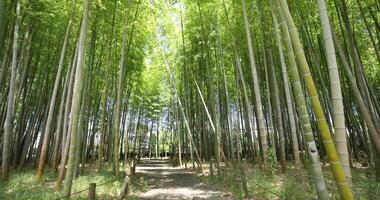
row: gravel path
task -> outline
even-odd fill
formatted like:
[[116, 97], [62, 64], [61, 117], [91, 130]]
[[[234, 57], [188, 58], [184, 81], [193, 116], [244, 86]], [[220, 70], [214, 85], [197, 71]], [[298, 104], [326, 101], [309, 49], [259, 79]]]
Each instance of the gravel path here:
[[170, 200], [174, 199], [187, 200], [199, 200], [203, 199], [214, 200], [226, 200], [230, 198], [223, 197], [223, 192], [219, 191], [213, 190], [211, 186], [201, 182], [200, 178], [196, 176], [196, 174], [178, 167], [171, 167], [169, 160], [141, 160], [141, 163], [136, 167], [137, 175], [146, 178], [148, 182], [148, 189], [146, 192], [138, 194], [136, 198], [143, 200]]

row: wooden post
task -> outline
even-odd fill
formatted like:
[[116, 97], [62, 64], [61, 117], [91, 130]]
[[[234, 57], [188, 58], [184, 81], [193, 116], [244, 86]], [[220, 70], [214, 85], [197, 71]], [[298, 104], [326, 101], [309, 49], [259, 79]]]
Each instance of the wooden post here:
[[249, 193], [248, 186], [246, 178], [246, 174], [245, 173], [244, 168], [245, 167], [241, 166], [238, 168], [240, 169], [241, 177], [241, 182], [245, 196], [245, 197], [249, 197]]
[[129, 187], [128, 189], [129, 185], [130, 177], [128, 174], [125, 174], [124, 182], [119, 195], [118, 199], [123, 199], [127, 196], [129, 191], [128, 192]]
[[96, 194], [96, 183], [90, 183], [90, 185], [88, 195], [88, 200], [95, 200]]
[[210, 170], [210, 176], [214, 176], [213, 163], [211, 159], [210, 160], [210, 167], [209, 172]]

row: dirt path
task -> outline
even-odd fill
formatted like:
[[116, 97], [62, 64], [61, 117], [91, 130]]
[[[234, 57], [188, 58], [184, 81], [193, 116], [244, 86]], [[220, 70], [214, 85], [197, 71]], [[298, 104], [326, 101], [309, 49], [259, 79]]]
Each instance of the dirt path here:
[[187, 171], [181, 168], [171, 166], [168, 160], [141, 160], [141, 163], [137, 167], [137, 175], [146, 178], [148, 182], [148, 190], [145, 192], [137, 195], [138, 199], [145, 200], [151, 199], [152, 200], [169, 200], [173, 199], [190, 200], [199, 200], [203, 199], [214, 200], [225, 200], [229, 199], [224, 197], [222, 192], [213, 190], [210, 185], [201, 182], [200, 178], [198, 177], [192, 172]]

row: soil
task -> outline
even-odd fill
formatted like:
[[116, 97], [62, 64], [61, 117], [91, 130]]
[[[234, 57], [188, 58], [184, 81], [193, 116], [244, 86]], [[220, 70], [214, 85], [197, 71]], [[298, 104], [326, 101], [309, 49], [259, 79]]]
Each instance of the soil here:
[[217, 190], [210, 185], [201, 181], [200, 177], [197, 176], [195, 172], [186, 170], [180, 167], [172, 167], [169, 160], [153, 160], [143, 159], [136, 168], [137, 176], [142, 177], [148, 181], [148, 191], [138, 194], [137, 195], [137, 199], [144, 200], [172, 200], [176, 199], [185, 200], [201, 200], [205, 199], [210, 200], [225, 200], [230, 199], [222, 192]]

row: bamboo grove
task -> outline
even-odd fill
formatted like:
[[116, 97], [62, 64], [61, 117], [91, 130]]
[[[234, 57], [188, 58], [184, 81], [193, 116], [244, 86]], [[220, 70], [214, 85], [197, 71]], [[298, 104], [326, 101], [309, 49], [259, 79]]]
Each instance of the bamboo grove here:
[[[109, 167], [117, 177], [127, 172], [119, 197], [127, 195], [129, 182], [140, 159], [170, 156], [175, 165], [186, 166], [191, 162], [193, 168], [204, 174], [204, 165], [209, 164], [211, 173], [219, 173], [224, 165], [240, 168], [244, 177], [244, 163], [268, 173], [274, 168], [283, 173], [293, 167], [301, 175], [300, 179], [314, 186], [318, 199], [330, 199], [331, 186], [327, 186], [323, 171], [330, 170], [335, 183], [334, 187], [341, 199], [355, 199], [351, 171], [358, 163], [368, 166], [369, 175], [380, 181], [380, 49], [380, 2], [375, 0], [319, 0], [297, 1], [275, 0], [206, 0], [150, 0], [66, 0], [0, 0], [0, 120], [1, 180], [6, 183], [16, 173], [30, 167], [34, 169], [36, 180], [43, 182], [46, 169], [52, 169], [56, 176], [56, 188], [66, 195], [70, 195], [73, 182], [86, 171], [98, 174]], [[249, 191], [244, 186], [247, 197]]]

